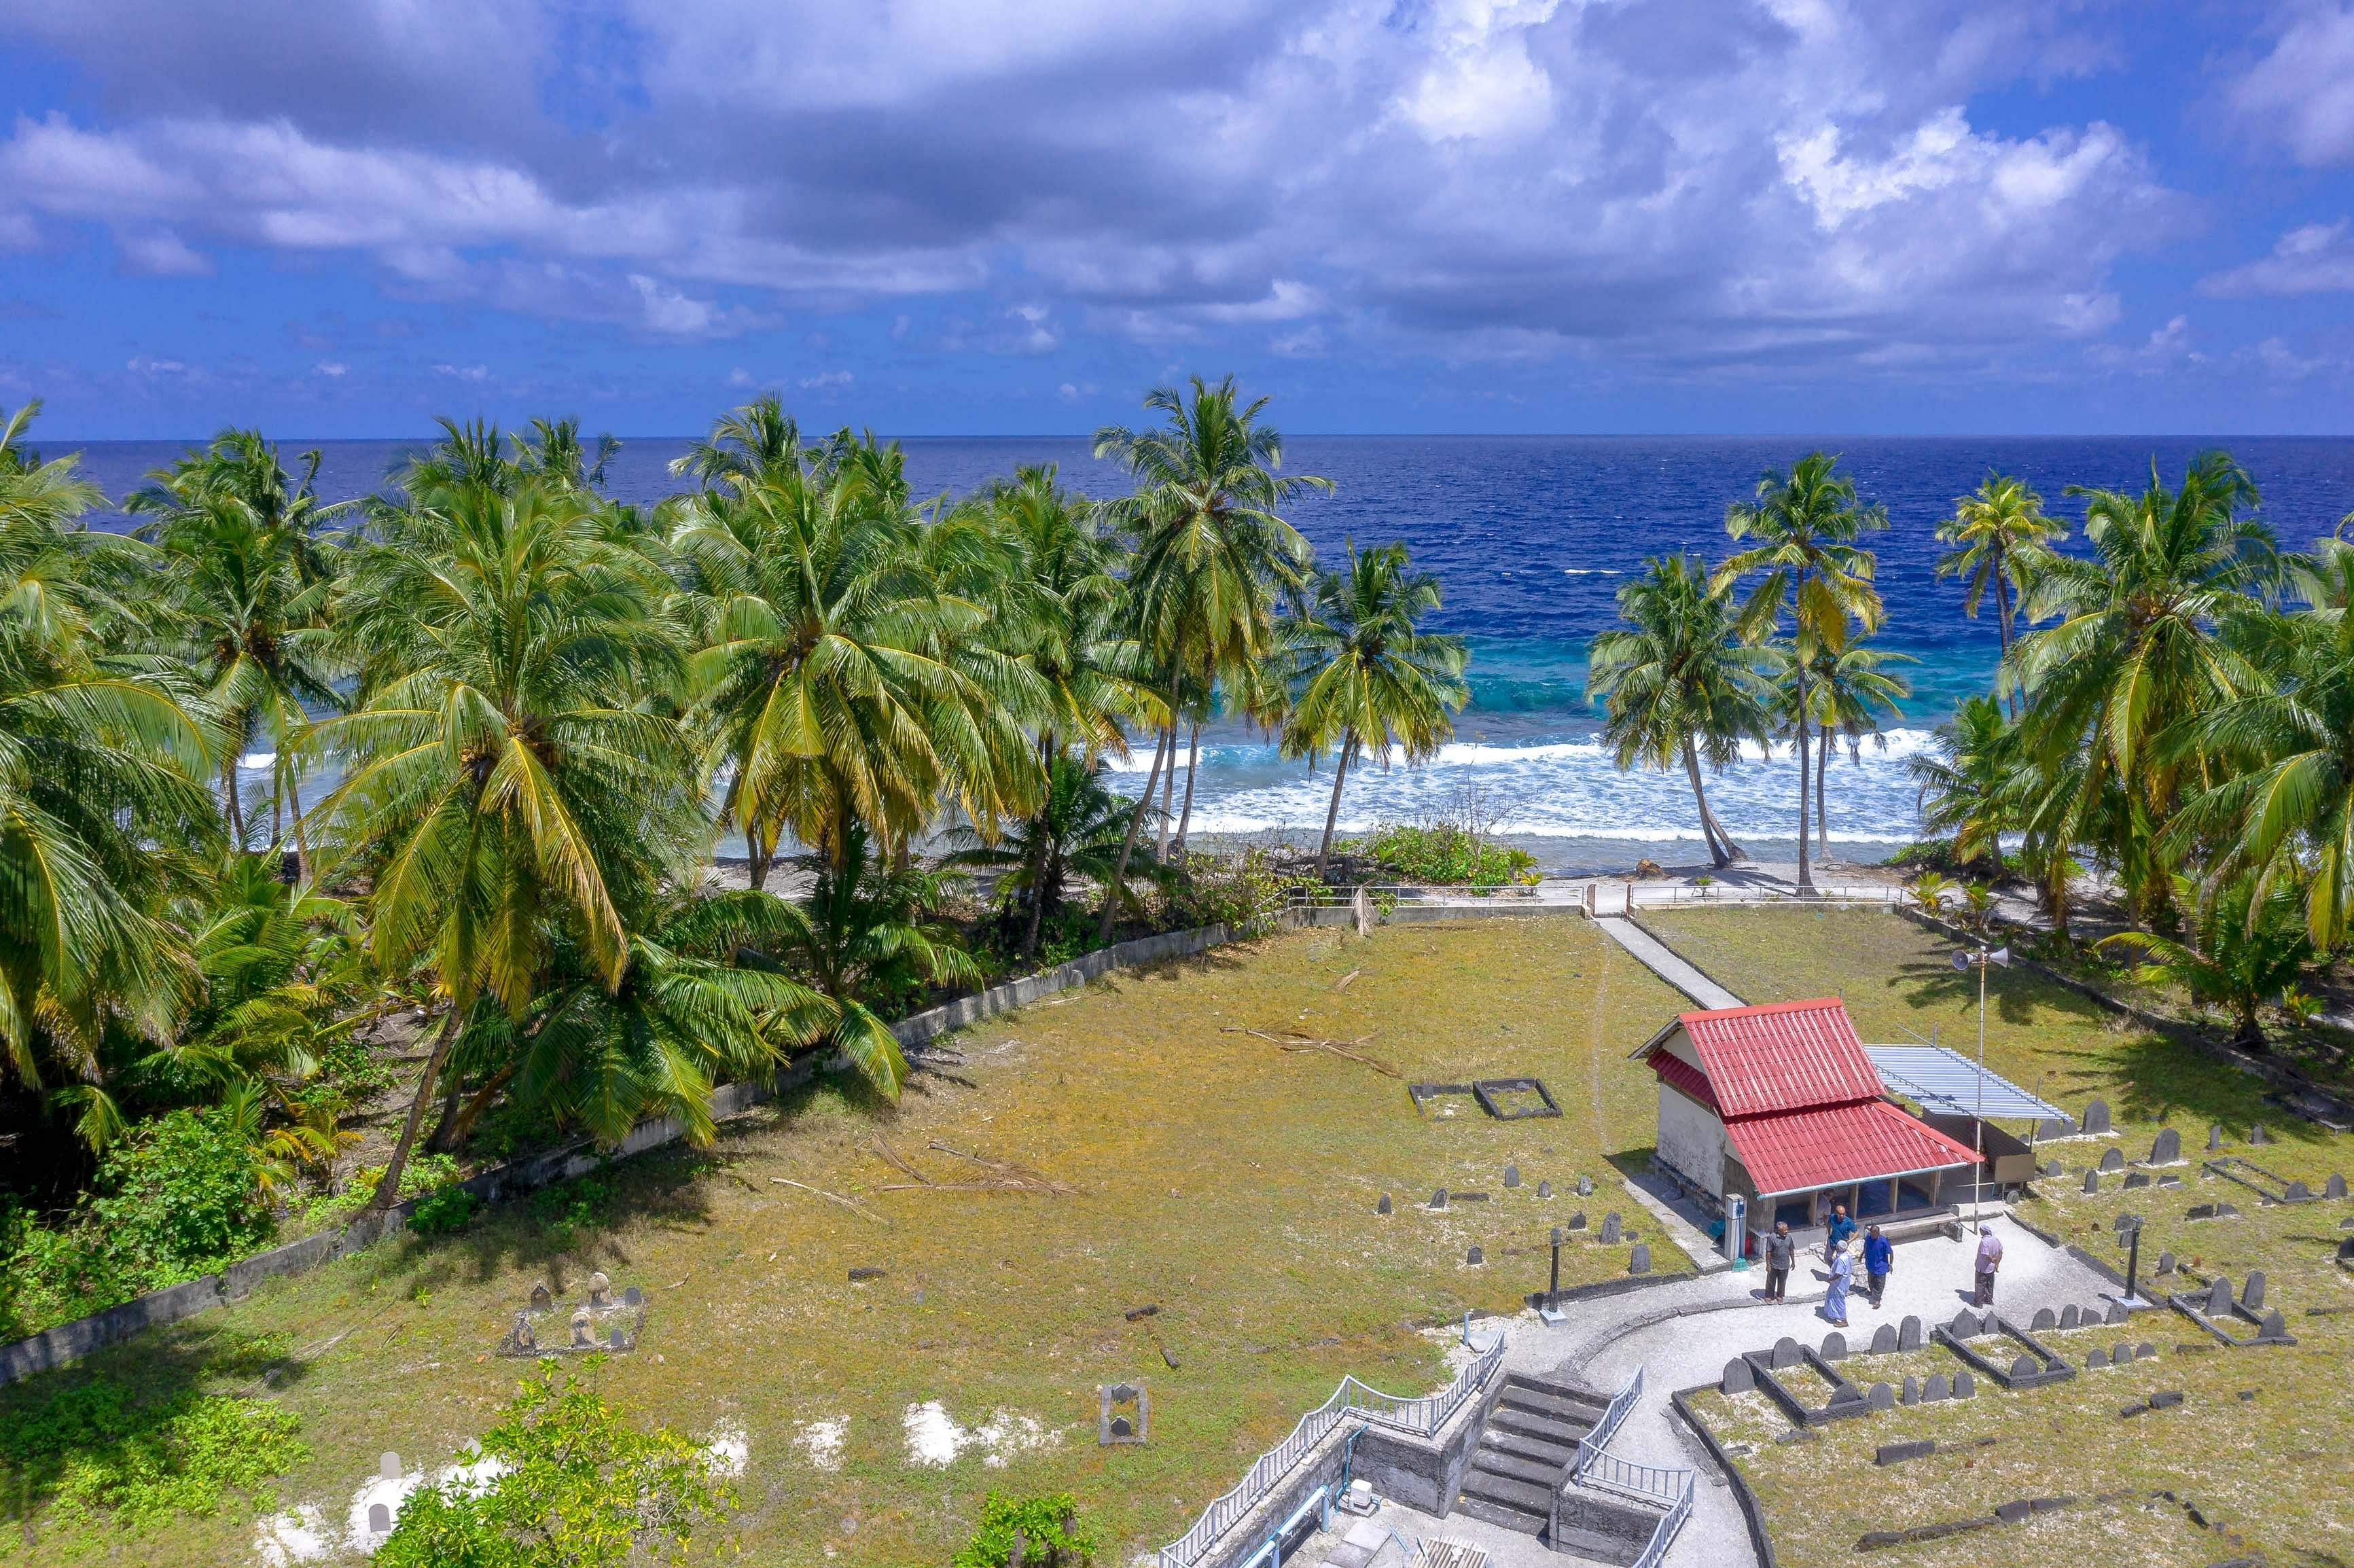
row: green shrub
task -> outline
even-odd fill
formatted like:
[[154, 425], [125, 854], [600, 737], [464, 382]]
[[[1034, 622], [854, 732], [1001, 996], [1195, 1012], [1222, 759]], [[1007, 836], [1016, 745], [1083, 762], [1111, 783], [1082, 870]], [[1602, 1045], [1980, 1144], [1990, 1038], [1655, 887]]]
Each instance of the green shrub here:
[[461, 1186], [451, 1184], [436, 1189], [419, 1199], [409, 1218], [408, 1228], [414, 1234], [428, 1236], [453, 1234], [464, 1228], [480, 1206], [480, 1199]]
[[[970, 1543], [952, 1560], [952, 1568], [1084, 1568], [1097, 1547], [1096, 1535], [1077, 1523], [1074, 1499], [1067, 1493], [1013, 1499], [991, 1491], [983, 1501], [980, 1527]], [[1017, 1531], [1023, 1536], [1024, 1551], [1021, 1564], [1011, 1563], [1013, 1538]]]
[[69, 1383], [43, 1407], [0, 1425], [0, 1457], [6, 1470], [50, 1498], [60, 1516], [106, 1514], [136, 1529], [175, 1512], [212, 1514], [242, 1499], [249, 1510], [270, 1506], [264, 1483], [310, 1457], [296, 1414], [269, 1401], [181, 1392], [157, 1401], [134, 1400], [119, 1382], [94, 1380]]
[[[383, 1174], [382, 1166], [359, 1169], [342, 1192], [315, 1198], [305, 1207], [304, 1217], [314, 1227], [323, 1228], [345, 1223], [366, 1208]], [[456, 1160], [448, 1154], [416, 1152], [404, 1168], [397, 1196], [403, 1198], [421, 1197], [457, 1181], [459, 1174]]]
[[1189, 854], [1168, 895], [1170, 925], [1179, 929], [1225, 923], [1241, 936], [1257, 936], [1272, 929], [1297, 879], [1277, 873], [1266, 851], [1253, 847], [1234, 859], [1200, 853]]
[[536, 1192], [530, 1200], [534, 1219], [546, 1227], [557, 1247], [569, 1247], [579, 1231], [595, 1229], [605, 1221], [615, 1193], [611, 1179], [600, 1173], [592, 1173], [567, 1181], [556, 1183]]
[[678, 1557], [703, 1526], [733, 1507], [736, 1498], [705, 1448], [663, 1427], [642, 1433], [594, 1392], [545, 1364], [536, 1378], [526, 1382], [501, 1421], [461, 1461], [495, 1460], [504, 1468], [494, 1477], [471, 1482], [462, 1477], [416, 1490], [404, 1503], [395, 1529], [374, 1555], [378, 1568], [618, 1568], [628, 1563]]
[[1474, 835], [1455, 822], [1442, 821], [1426, 824], [1384, 823], [1363, 840], [1342, 841], [1341, 851], [1367, 857], [1386, 872], [1405, 881], [1445, 885], [1497, 887], [1535, 880], [1536, 861], [1530, 853]]

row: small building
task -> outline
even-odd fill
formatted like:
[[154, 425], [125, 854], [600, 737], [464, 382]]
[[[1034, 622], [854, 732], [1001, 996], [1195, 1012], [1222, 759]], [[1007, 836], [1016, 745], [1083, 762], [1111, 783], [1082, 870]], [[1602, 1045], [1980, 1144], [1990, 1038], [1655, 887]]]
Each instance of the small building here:
[[1659, 1081], [1656, 1162], [1707, 1202], [1733, 1192], [1745, 1198], [1755, 1228], [1784, 1220], [1798, 1230], [1821, 1224], [1838, 1202], [1861, 1221], [1943, 1208], [1947, 1178], [1967, 1178], [1978, 1160], [1972, 1149], [1894, 1104], [1840, 1000], [1816, 1000], [1682, 1013], [1638, 1052]]

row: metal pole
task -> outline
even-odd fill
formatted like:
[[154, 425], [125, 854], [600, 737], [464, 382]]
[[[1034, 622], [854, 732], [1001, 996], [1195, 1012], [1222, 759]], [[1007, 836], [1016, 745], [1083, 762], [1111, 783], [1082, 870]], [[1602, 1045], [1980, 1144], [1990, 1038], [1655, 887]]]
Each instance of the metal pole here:
[[2129, 1234], [2129, 1251], [2126, 1282], [2125, 1302], [2129, 1307], [2139, 1300], [2137, 1284], [2138, 1246], [2140, 1226], [2137, 1224]]
[[1551, 1276], [1548, 1293], [1549, 1297], [1557, 1296], [1559, 1291], [1559, 1262], [1564, 1233], [1562, 1227], [1553, 1227], [1551, 1237], [1552, 1245]]
[[1983, 1188], [1985, 1183], [1985, 1165], [1983, 1152], [1983, 1118], [1985, 1064], [1985, 1021], [1988, 953], [1981, 947], [1976, 960], [1980, 979], [1980, 990], [1978, 1022], [1978, 1075], [1977, 1084], [1977, 1116], [1974, 1122], [1974, 1145], [1978, 1165], [1974, 1172], [1977, 1230], [1983, 1235], [1984, 1230]]

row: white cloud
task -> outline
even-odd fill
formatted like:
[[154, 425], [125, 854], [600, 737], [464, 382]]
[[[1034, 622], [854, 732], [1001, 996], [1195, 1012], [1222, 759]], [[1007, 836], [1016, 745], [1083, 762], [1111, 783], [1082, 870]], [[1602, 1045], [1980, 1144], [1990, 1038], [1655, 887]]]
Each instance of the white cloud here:
[[2334, 224], [2307, 224], [2287, 231], [2277, 242], [2271, 255], [2201, 280], [2201, 291], [2221, 296], [2284, 296], [2354, 290], [2354, 220], [2341, 218]]
[[2264, 140], [2281, 142], [2300, 163], [2317, 167], [2354, 163], [2354, 6], [2326, 0], [2307, 0], [2284, 7], [2287, 19], [2270, 51], [2229, 88], [2229, 100], [2253, 134]]
[[317, 374], [332, 378], [341, 378], [348, 373], [348, 366], [341, 362], [328, 361], [321, 361], [313, 367]]
[[2108, 344], [2091, 344], [2086, 353], [2094, 364], [2111, 370], [2125, 370], [2143, 375], [2155, 375], [2181, 366], [2203, 364], [2207, 356], [2192, 346], [2190, 318], [2179, 313], [2151, 333], [2142, 344], [2128, 348]]

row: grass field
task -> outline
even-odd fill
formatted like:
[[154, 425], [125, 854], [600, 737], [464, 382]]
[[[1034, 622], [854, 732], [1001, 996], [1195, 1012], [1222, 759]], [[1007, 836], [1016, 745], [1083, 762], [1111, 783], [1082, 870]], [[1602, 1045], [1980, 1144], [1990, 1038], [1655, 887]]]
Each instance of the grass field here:
[[[2172, 1489], [2221, 1528], [2200, 1529], [2175, 1503], [2120, 1502], [1870, 1553], [1890, 1568], [1959, 1568], [1987, 1561], [2101, 1560], [2130, 1568], [2191, 1568], [2260, 1552], [2274, 1563], [2354, 1563], [2354, 1312], [2307, 1316], [2308, 1308], [2354, 1308], [2354, 1278], [2331, 1260], [2354, 1203], [2263, 1206], [2256, 1194], [2200, 1171], [2208, 1126], [2224, 1124], [2239, 1154], [2317, 1192], [2333, 1170], [2354, 1175], [2354, 1144], [2264, 1105], [2260, 1081], [2195, 1048], [2115, 1022], [2088, 1001], [2027, 970], [1993, 972], [1986, 1047], [1989, 1066], [2077, 1112], [2095, 1094], [2109, 1099], [2120, 1136], [2050, 1146], [2069, 1171], [2019, 1206], [2021, 1215], [2122, 1269], [2115, 1220], [2126, 1208], [2144, 1218], [2143, 1269], [2171, 1250], [2185, 1268], [2176, 1289], [2262, 1267], [2297, 1346], [2226, 1350], [2214, 1342], [2174, 1311], [2137, 1314], [2131, 1326], [2052, 1337], [2077, 1361], [2127, 1336], [2158, 1345], [2159, 1359], [2015, 1394], [1982, 1383], [1978, 1398], [1832, 1425], [1819, 1440], [1780, 1443], [1789, 1425], [1763, 1394], [1698, 1397], [1700, 1411], [1726, 1442], [1750, 1446], [1737, 1459], [1765, 1504], [1778, 1558], [1788, 1568], [1853, 1562], [1861, 1534], [1981, 1515], [2015, 1498]], [[1753, 1002], [1840, 994], [1866, 1041], [1905, 1041], [1916, 1034], [1974, 1051], [1977, 980], [1947, 967], [1948, 943], [1906, 919], [1873, 910], [1691, 910], [1644, 916], [1644, 922], [1687, 958]], [[2141, 1158], [2159, 1124], [2177, 1127], [2188, 1156], [2182, 1189], [2082, 1193], [2081, 1173], [2111, 1145]], [[1984, 1436], [1995, 1444], [1881, 1469], [1871, 1461], [1880, 1444]], [[1866, 1383], [1961, 1363], [1930, 1355], [1857, 1359], [1849, 1374]], [[2119, 1410], [2157, 1389], [2184, 1390], [2184, 1406], [2125, 1419]], [[2190, 1222], [2188, 1208], [2221, 1199], [2243, 1211], [2239, 1219]], [[2243, 1141], [2257, 1119], [2279, 1140], [2258, 1150]]]
[[[488, 1355], [535, 1279], [573, 1291], [593, 1267], [652, 1298], [642, 1347], [583, 1375], [645, 1415], [700, 1437], [733, 1428], [750, 1448], [734, 1540], [761, 1563], [937, 1563], [963, 1543], [985, 1490], [1073, 1490], [1117, 1563], [1172, 1537], [1347, 1372], [1402, 1393], [1442, 1381], [1445, 1323], [1469, 1308], [1506, 1309], [1543, 1281], [1545, 1230], [1577, 1207], [1641, 1215], [1614, 1179], [1648, 1158], [1655, 1090], [1627, 1054], [1682, 1003], [1580, 918], [1547, 918], [1288, 935], [1097, 984], [971, 1030], [958, 1041], [964, 1065], [918, 1076], [896, 1109], [831, 1081], [728, 1125], [713, 1150], [643, 1157], [593, 1182], [494, 1211], [456, 1238], [386, 1245], [0, 1395], [0, 1424], [32, 1418], [78, 1385], [151, 1402], [181, 1389], [261, 1393], [298, 1416], [313, 1456], [274, 1481], [280, 1505], [311, 1504], [337, 1525], [384, 1448], [435, 1467], [493, 1417], [527, 1364]], [[10, 1478], [8, 1508], [29, 1491], [33, 1516], [0, 1532], [0, 1563], [234, 1563], [250, 1556], [252, 1513], [176, 1517], [142, 1531], [46, 1506], [55, 1469]], [[1326, 1052], [1288, 1052], [1242, 1029], [1345, 1040], [1417, 1079], [1539, 1074], [1566, 1111], [1561, 1120], [1417, 1119], [1400, 1082]], [[1142, 1378], [1152, 1401], [1150, 1445], [1100, 1450], [1093, 1440], [1098, 1383]], [[1076, 1193], [949, 1191], [980, 1169], [930, 1144], [1031, 1167]], [[1623, 1274], [1627, 1250], [1584, 1244], [1564, 1258], [1571, 1280]], [[1492, 1194], [1436, 1216], [1416, 1208], [1439, 1185]], [[935, 1186], [918, 1190], [875, 1149], [879, 1138]], [[1580, 1172], [1604, 1184], [1582, 1204], [1566, 1192]], [[933, 1466], [910, 1457], [919, 1445], [960, 1457]], [[1150, 1302], [1160, 1314], [1130, 1324], [1122, 1309]], [[1474, 1242], [1490, 1264], [1462, 1266]]]

